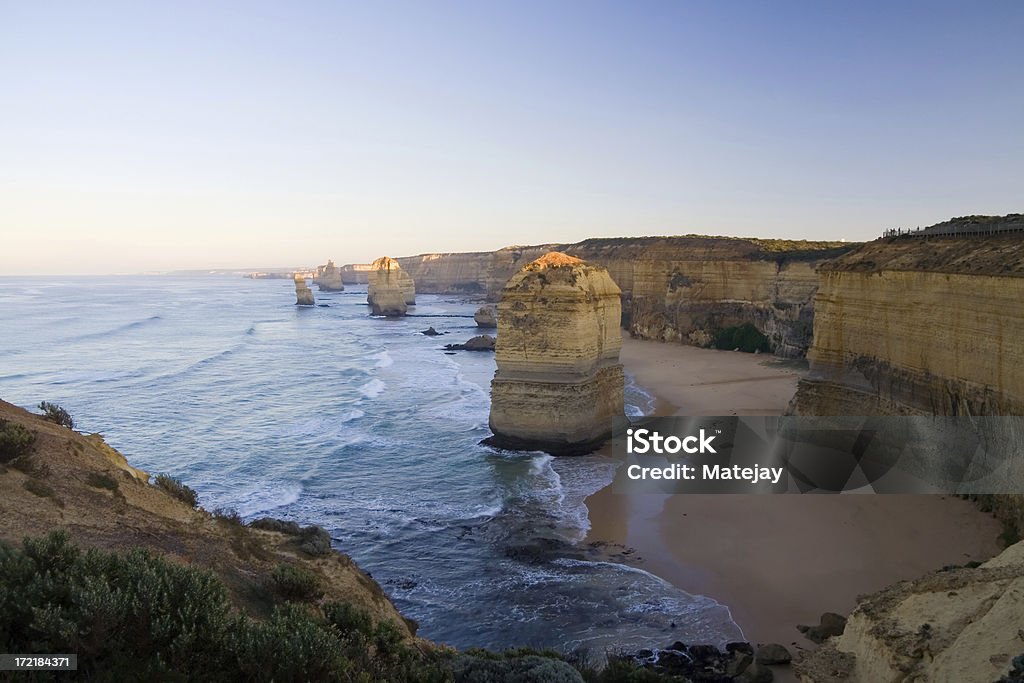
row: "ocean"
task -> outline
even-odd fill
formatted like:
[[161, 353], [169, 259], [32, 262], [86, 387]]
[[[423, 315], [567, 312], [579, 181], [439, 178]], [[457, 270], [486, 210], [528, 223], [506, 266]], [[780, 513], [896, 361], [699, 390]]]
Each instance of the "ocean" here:
[[[325, 527], [338, 547], [373, 575], [402, 612], [420, 623], [419, 635], [462, 648], [528, 646], [595, 653], [663, 646], [675, 640], [718, 644], [743, 639], [727, 608], [706, 597], [690, 594], [639, 568], [595, 558], [582, 543], [589, 527], [586, 497], [611, 482], [616, 463], [604, 457], [554, 458], [546, 454], [501, 452], [479, 444], [488, 435], [489, 383], [494, 371], [493, 353], [444, 353], [443, 344], [461, 342], [478, 333], [471, 315], [480, 303], [452, 296], [419, 295], [410, 316], [400, 319], [371, 318], [365, 303], [365, 286], [352, 286], [339, 293], [316, 292], [318, 307], [296, 308], [291, 280], [253, 280], [224, 275], [0, 278], [0, 398], [30, 409], [44, 399], [67, 407], [81, 431], [99, 432], [132, 463], [153, 474], [168, 472], [196, 490], [205, 509], [233, 509], [248, 521], [266, 515]], [[625, 397], [629, 414], [650, 413], [653, 399], [629, 380]], [[430, 325], [445, 334], [436, 338], [419, 334]]]

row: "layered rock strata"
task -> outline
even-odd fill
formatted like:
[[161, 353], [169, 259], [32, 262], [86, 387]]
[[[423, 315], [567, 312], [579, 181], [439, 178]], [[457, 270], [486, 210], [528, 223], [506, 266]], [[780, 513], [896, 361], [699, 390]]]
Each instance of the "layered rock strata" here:
[[549, 253], [523, 267], [504, 287], [498, 309], [498, 331], [496, 347], [496, 371], [491, 388], [490, 428], [495, 435], [486, 441], [497, 447], [518, 450], [541, 450], [558, 455], [579, 454], [592, 451], [610, 436], [615, 419], [624, 415], [623, 397], [624, 377], [618, 358], [622, 343], [619, 322], [621, 314], [620, 291], [606, 269], [558, 252]]
[[880, 239], [820, 268], [821, 283], [815, 302], [814, 343], [809, 353], [810, 373], [802, 380], [791, 409], [797, 414], [820, 415], [926, 414], [931, 415], [1024, 415], [1024, 267], [1024, 239], [1012, 236], [982, 238]]
[[315, 302], [314, 296], [312, 291], [306, 284], [305, 278], [297, 275], [294, 279], [296, 298], [296, 305], [303, 306], [313, 306]]
[[412, 282], [408, 275], [403, 271], [396, 260], [388, 257], [382, 257], [373, 262], [373, 267], [370, 273], [367, 300], [371, 307], [373, 315], [378, 315], [391, 317], [404, 316], [407, 311], [408, 292]]
[[782, 356], [801, 357], [810, 344], [813, 316], [812, 300], [818, 285], [815, 267], [857, 245], [840, 243], [688, 236], [594, 239], [573, 244], [507, 247], [496, 251], [458, 254], [429, 254], [398, 259], [414, 277], [421, 292], [479, 294], [498, 302], [504, 285], [523, 265], [554, 249], [605, 267], [622, 291], [622, 324], [635, 337], [706, 346], [724, 329], [750, 323], [767, 336], [775, 353]]
[[318, 268], [317, 282], [318, 286], [321, 291], [344, 291], [344, 286], [341, 271], [334, 263], [333, 260], [329, 260], [327, 264]]

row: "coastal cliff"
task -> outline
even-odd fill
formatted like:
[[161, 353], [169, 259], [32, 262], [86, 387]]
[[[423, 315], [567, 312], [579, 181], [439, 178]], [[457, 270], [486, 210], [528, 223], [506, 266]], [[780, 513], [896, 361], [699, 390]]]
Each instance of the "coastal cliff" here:
[[[814, 342], [809, 352], [810, 372], [800, 382], [789, 412], [800, 415], [883, 415], [1024, 416], [1024, 263], [1024, 241], [1019, 216], [955, 219], [923, 230], [879, 239], [820, 267], [821, 284], [815, 299]], [[949, 568], [861, 599], [842, 636], [804, 658], [797, 668], [803, 682], [924, 680], [989, 683], [1007, 674], [1024, 648], [1018, 631], [1024, 595], [1024, 545], [1018, 543], [981, 567]], [[1005, 524], [1004, 541], [1013, 542], [1024, 529], [1024, 495], [982, 495], [976, 502]]]
[[819, 282], [814, 270], [822, 263], [853, 248], [853, 244], [692, 236], [594, 239], [576, 243], [508, 247], [492, 252], [429, 254], [397, 259], [413, 277], [421, 293], [476, 294], [498, 302], [505, 283], [523, 266], [553, 249], [605, 268], [622, 292], [622, 325], [638, 338], [710, 346], [721, 331], [749, 323], [766, 337], [775, 354], [790, 357], [803, 356], [810, 343], [813, 317], [813, 298]]
[[498, 447], [519, 450], [542, 450], [558, 455], [590, 452], [611, 434], [614, 419], [624, 415], [623, 398], [624, 373], [618, 358], [621, 347], [619, 290], [605, 269], [553, 251], [528, 264], [505, 285], [498, 309], [497, 366], [491, 389], [490, 426], [495, 435], [487, 442]]
[[410, 624], [397, 611], [378, 584], [347, 556], [330, 548], [330, 538], [322, 529], [316, 534], [319, 545], [315, 549], [303, 548], [290, 533], [252, 528], [229, 514], [215, 515], [195, 506], [187, 487], [166, 478], [151, 484], [149, 474], [129, 465], [123, 455], [105, 443], [100, 434], [82, 435], [0, 400], [0, 427], [31, 435], [31, 444], [18, 458], [10, 458], [0, 451], [0, 541], [18, 544], [24, 538], [44, 535], [55, 529], [64, 529], [78, 546], [116, 552], [140, 546], [180, 564], [189, 564], [211, 570], [224, 582], [234, 603], [244, 612], [264, 616], [274, 597], [274, 571], [283, 564], [315, 578], [323, 591], [324, 599], [342, 601], [366, 612], [375, 623], [390, 621], [404, 640], [413, 636]]
[[1024, 546], [1024, 541], [1010, 547], [994, 558], [979, 566], [945, 568], [915, 580], [901, 582], [861, 599], [847, 621], [842, 635], [829, 641], [821, 649], [805, 654], [795, 665], [795, 672], [804, 683], [895, 683], [905, 681], [928, 681], [934, 683], [993, 683], [1009, 673], [1024, 650], [1021, 632], [1021, 615], [1024, 611]]
[[1024, 241], [1018, 235], [966, 238], [893, 238], [876, 241], [820, 267], [821, 284], [815, 300], [814, 343], [809, 353], [810, 373], [801, 383], [791, 408], [795, 414], [820, 415], [924, 414], [929, 415], [1024, 415], [1024, 297]]

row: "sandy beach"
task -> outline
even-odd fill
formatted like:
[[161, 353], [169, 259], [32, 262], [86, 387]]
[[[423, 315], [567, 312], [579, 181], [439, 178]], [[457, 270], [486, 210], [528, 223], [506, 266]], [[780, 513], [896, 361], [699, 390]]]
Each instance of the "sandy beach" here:
[[[622, 495], [605, 488], [587, 500], [592, 526], [588, 540], [621, 543], [636, 549], [639, 565], [689, 592], [709, 596], [728, 606], [749, 641], [813, 647], [794, 627], [801, 623], [815, 623], [824, 611], [847, 613], [854, 607], [857, 596], [947, 565], [987, 559], [998, 552], [999, 523], [969, 502], [951, 496], [929, 495]], [[658, 413], [685, 415], [782, 414], [794, 392], [803, 365], [766, 356], [625, 339], [621, 359], [627, 371], [658, 398]]]

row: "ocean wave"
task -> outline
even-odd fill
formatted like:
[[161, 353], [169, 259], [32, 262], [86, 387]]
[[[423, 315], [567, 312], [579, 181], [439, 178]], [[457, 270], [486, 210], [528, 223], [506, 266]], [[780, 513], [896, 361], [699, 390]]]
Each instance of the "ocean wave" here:
[[116, 327], [103, 331], [93, 332], [66, 338], [63, 342], [71, 342], [86, 341], [94, 339], [104, 339], [147, 326], [160, 321], [162, 317], [158, 315], [154, 315], [147, 318], [120, 325]]
[[391, 366], [394, 364], [394, 360], [390, 355], [387, 350], [385, 350], [371, 357], [376, 361], [374, 368], [383, 369]]
[[627, 417], [634, 418], [650, 416], [654, 415], [656, 408], [656, 397], [644, 388], [637, 384], [635, 377], [630, 373], [626, 373], [626, 382], [624, 390], [625, 396], [625, 412]]

